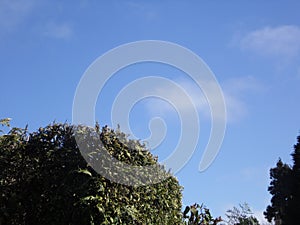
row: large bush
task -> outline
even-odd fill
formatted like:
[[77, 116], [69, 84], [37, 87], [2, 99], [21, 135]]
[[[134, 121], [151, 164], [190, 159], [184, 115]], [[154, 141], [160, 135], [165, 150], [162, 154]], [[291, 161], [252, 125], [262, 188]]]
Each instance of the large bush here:
[[[181, 189], [177, 180], [160, 166], [164, 173], [170, 175], [168, 179], [156, 184], [140, 186], [129, 186], [112, 182], [94, 171], [81, 154], [75, 139], [74, 133], [79, 130], [84, 133], [85, 138], [100, 139], [103, 147], [118, 160], [138, 166], [151, 165], [158, 165], [157, 161], [143, 144], [135, 140], [129, 140], [126, 135], [119, 131], [114, 131], [106, 127], [100, 130], [99, 128], [77, 127], [66, 124], [52, 124], [35, 132], [30, 133], [25, 129], [13, 128], [6, 134], [0, 135], [0, 224], [23, 225], [28, 224], [32, 225], [77, 224], [83, 225], [88, 224], [150, 224], [169, 225], [181, 224], [182, 220], [181, 207]], [[91, 154], [91, 159], [100, 158], [99, 154]]]

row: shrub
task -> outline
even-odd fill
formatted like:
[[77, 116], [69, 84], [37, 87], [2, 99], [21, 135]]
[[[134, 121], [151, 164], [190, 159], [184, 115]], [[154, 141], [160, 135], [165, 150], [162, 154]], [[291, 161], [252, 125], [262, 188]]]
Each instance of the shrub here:
[[[138, 141], [128, 139], [126, 135], [120, 131], [115, 131], [105, 127], [100, 130], [97, 125], [95, 129], [89, 127], [55, 123], [39, 129], [35, 132], [29, 133], [27, 129], [13, 128], [7, 133], [0, 136], [0, 224], [23, 225], [28, 224], [32, 225], [75, 224], [134, 224], [138, 225], [147, 224], [181, 224], [182, 220], [181, 206], [182, 190], [176, 178], [159, 165], [156, 158]], [[79, 131], [83, 132], [83, 136], [89, 140], [95, 140], [100, 138], [102, 145], [97, 147], [97, 142], [88, 143], [94, 146], [93, 150], [104, 147], [110, 155], [121, 161], [137, 166], [155, 165], [163, 171], [163, 175], [168, 175], [168, 178], [159, 183], [148, 185], [132, 186], [116, 183], [95, 172], [88, 162], [84, 159], [78, 147], [74, 134]], [[90, 160], [102, 162], [101, 155], [97, 154], [90, 154]]]

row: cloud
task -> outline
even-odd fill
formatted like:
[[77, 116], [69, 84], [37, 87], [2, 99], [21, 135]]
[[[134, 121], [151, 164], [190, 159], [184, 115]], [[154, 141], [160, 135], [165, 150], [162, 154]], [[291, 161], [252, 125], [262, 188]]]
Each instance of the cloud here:
[[251, 166], [253, 167], [249, 167], [241, 168], [238, 170], [230, 172], [225, 174], [221, 174], [220, 176], [216, 177], [216, 181], [221, 183], [228, 182], [234, 183], [236, 180], [240, 181], [240, 185], [244, 185], [259, 186], [264, 186], [268, 185], [269, 181], [269, 179], [266, 175], [265, 171], [267, 171], [271, 167], [265, 166]]
[[[245, 77], [233, 78], [224, 82], [220, 85], [223, 91], [227, 114], [227, 122], [235, 122], [240, 121], [243, 117], [247, 115], [247, 105], [245, 101], [243, 101], [242, 97], [251, 93], [263, 90], [262, 85], [254, 78], [250, 76]], [[167, 88], [160, 84], [155, 87], [156, 92], [158, 96], [164, 96], [168, 99], [172, 99], [176, 98], [176, 102], [180, 103], [176, 106], [184, 111], [194, 110], [194, 106], [200, 114], [200, 118], [204, 116], [205, 119], [210, 119], [211, 113], [208, 101], [200, 88], [196, 84], [196, 83], [188, 79], [175, 79], [174, 81], [189, 95], [191, 100], [194, 104], [190, 104], [180, 93], [179, 94], [177, 89], [173, 89]], [[169, 104], [163, 101], [158, 101], [154, 99], [150, 99], [150, 100], [146, 102], [146, 106], [150, 113], [158, 113], [166, 115], [170, 115], [170, 111], [174, 111], [174, 108]], [[223, 114], [219, 116], [222, 118]], [[210, 85], [209, 83], [206, 85]]]
[[63, 23], [59, 24], [55, 23], [51, 22], [53, 23], [49, 23], [46, 27], [44, 33], [45, 36], [58, 39], [67, 39], [71, 37], [73, 33], [71, 26], [67, 23]]
[[271, 225], [272, 223], [269, 223], [265, 218], [263, 214], [263, 213], [265, 210], [265, 209], [263, 210], [254, 210], [253, 212], [253, 216], [258, 219], [259, 223], [259, 224], [264, 225], [269, 225], [269, 224]]
[[266, 27], [261, 29], [255, 30], [245, 35], [240, 41], [240, 45], [242, 49], [249, 50], [262, 55], [267, 56], [272, 56], [294, 58], [300, 54], [300, 27], [292, 25], [282, 25], [284, 26], [272, 27]]
[[296, 75], [297, 79], [300, 79], [300, 67], [298, 67], [297, 70]]
[[222, 83], [225, 99], [229, 121], [230, 122], [235, 122], [239, 121], [248, 115], [247, 100], [245, 100], [254, 94], [263, 92], [267, 88], [261, 84], [257, 79], [252, 76], [243, 76], [241, 77], [235, 77], [227, 80]]
[[6, 32], [14, 30], [20, 24], [24, 21], [26, 17], [28, 17], [35, 7], [36, 5], [36, 1], [32, 0], [0, 0], [0, 31], [2, 32]]
[[[154, 88], [157, 96], [162, 96], [166, 99], [175, 104], [178, 109], [182, 112], [190, 112], [196, 109], [200, 114], [204, 115], [208, 118], [210, 118], [210, 111], [208, 103], [202, 91], [196, 84], [191, 81], [187, 79], [175, 79], [174, 81], [181, 89], [180, 93], [176, 87], [172, 88], [164, 86], [164, 84], [158, 84]], [[151, 99], [146, 102], [146, 106], [150, 113], [159, 113], [165, 115], [170, 115], [170, 112], [175, 112], [171, 104], [170, 104], [165, 101], [159, 101], [156, 99]], [[187, 101], [186, 97], [181, 93], [184, 92], [188, 95], [190, 101]], [[173, 100], [176, 99], [176, 101]]]
[[140, 17], [147, 20], [148, 21], [152, 21], [157, 19], [158, 18], [157, 9], [154, 8], [153, 5], [148, 2], [132, 1], [125, 1], [124, 4], [129, 8], [130, 12], [131, 12]]
[[[22, 24], [26, 23], [26, 21], [37, 7], [42, 6], [41, 1], [33, 0], [0, 0], [0, 35], [13, 32], [17, 30]], [[44, 36], [60, 39], [66, 39], [70, 37], [73, 33], [71, 27], [68, 23], [55, 23], [51, 22], [47, 23], [42, 21], [43, 27], [40, 31]]]

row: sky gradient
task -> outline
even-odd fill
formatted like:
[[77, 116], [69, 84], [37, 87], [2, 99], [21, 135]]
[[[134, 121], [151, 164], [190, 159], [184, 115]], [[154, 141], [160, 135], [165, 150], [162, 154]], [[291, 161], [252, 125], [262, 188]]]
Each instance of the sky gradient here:
[[[198, 172], [198, 166], [208, 139], [211, 125], [209, 108], [203, 94], [183, 72], [167, 66], [150, 63], [141, 65], [132, 65], [118, 72], [112, 77], [99, 95], [96, 110], [96, 119], [102, 125], [112, 125], [110, 115], [113, 102], [119, 91], [131, 81], [146, 76], [160, 76], [171, 79], [186, 89], [193, 100], [199, 113], [201, 131], [196, 151], [189, 163], [176, 175], [180, 183], [184, 188], [183, 204], [204, 203], [211, 211], [214, 216], [223, 215], [227, 209], [246, 201], [258, 217], [262, 217], [261, 213], [269, 203], [270, 197], [267, 190], [269, 183], [269, 169], [274, 166], [280, 156], [284, 162], [291, 163], [291, 154], [300, 128], [300, 107], [298, 106], [300, 94], [300, 2], [296, 0], [276, 1], [138, 1], [90, 1], [0, 0], [0, 75], [1, 79], [0, 118], [11, 117], [13, 126], [24, 127], [27, 123], [32, 131], [53, 121], [72, 123], [72, 104], [77, 85], [89, 65], [97, 58], [114, 47], [130, 42], [144, 40], [159, 40], [173, 42], [186, 47], [201, 57], [213, 72], [223, 91], [227, 109], [227, 129], [219, 154], [210, 167], [202, 173]], [[152, 152], [161, 159], [167, 157], [175, 146], [180, 135], [180, 124], [177, 113], [165, 102], [155, 99], [146, 99], [136, 104], [132, 110], [129, 120], [133, 133], [142, 140], [149, 135], [148, 124], [151, 118], [158, 116], [165, 119], [167, 130], [166, 138], [159, 148]], [[172, 95], [172, 90], [167, 90], [162, 86], [156, 86], [157, 92]]]

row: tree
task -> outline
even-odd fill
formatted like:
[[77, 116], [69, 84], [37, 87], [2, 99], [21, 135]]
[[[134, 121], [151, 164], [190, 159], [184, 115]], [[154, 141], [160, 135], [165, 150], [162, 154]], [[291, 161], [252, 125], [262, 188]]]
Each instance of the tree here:
[[[3, 128], [3, 126], [10, 127], [10, 124], [11, 118], [3, 118], [5, 119], [0, 119], [0, 124]], [[0, 133], [4, 133], [4, 131], [2, 130], [0, 130]]]
[[245, 204], [239, 204], [239, 208], [235, 207], [233, 207], [233, 209], [228, 210], [226, 216], [228, 219], [228, 224], [233, 225], [259, 225], [258, 219], [254, 217], [252, 212], [250, 208], [247, 203], [243, 203]]
[[299, 223], [300, 221], [300, 170], [300, 136], [298, 136], [297, 139], [297, 144], [294, 145], [294, 152], [291, 154], [293, 162], [292, 173], [291, 177], [292, 181], [291, 191], [291, 195], [289, 199], [287, 210], [286, 224], [292, 224]]
[[264, 213], [265, 217], [270, 223], [272, 220], [277, 221], [281, 220], [286, 217], [287, 209], [288, 202], [290, 198], [292, 190], [291, 191], [292, 183], [292, 171], [289, 165], [285, 164], [279, 159], [276, 165], [276, 167], [271, 169], [270, 172], [270, 177], [271, 181], [268, 190], [272, 196], [271, 201], [271, 205], [269, 205]]
[[[97, 224], [132, 224], [136, 225], [149, 224], [182, 224], [181, 206], [182, 188], [178, 183], [177, 179], [163, 169], [144, 145], [137, 141], [128, 139], [124, 133], [112, 130], [106, 127], [101, 130], [96, 125], [95, 129], [83, 126], [76, 126], [55, 123], [39, 129], [35, 132], [29, 133], [27, 129], [13, 128], [6, 134], [0, 135], [0, 224], [23, 225], [32, 225]], [[111, 156], [125, 162], [140, 166], [147, 165], [158, 165], [169, 177], [162, 182], [150, 185], [138, 186], [128, 186], [112, 182], [94, 171], [90, 165], [81, 154], [74, 136], [74, 132], [82, 132], [84, 137], [90, 141], [88, 146], [94, 146], [95, 152], [90, 152], [90, 160], [100, 160], [97, 143], [99, 138]]]
[[275, 168], [270, 169], [270, 174], [271, 182], [268, 190], [272, 196], [271, 201], [271, 205], [269, 205], [264, 213], [266, 218], [270, 223], [273, 219], [276, 224], [289, 225], [293, 225], [299, 223], [300, 219], [299, 210], [300, 212], [300, 136], [298, 136], [296, 145], [294, 145], [294, 151], [291, 155], [294, 163], [292, 167], [283, 163], [280, 158]]
[[186, 207], [183, 213], [183, 219], [184, 225], [215, 225], [222, 221], [221, 217], [215, 218], [215, 219], [212, 217], [209, 209], [203, 206], [203, 204], [201, 205], [194, 203], [196, 204], [194, 204], [190, 206], [186, 206]]

